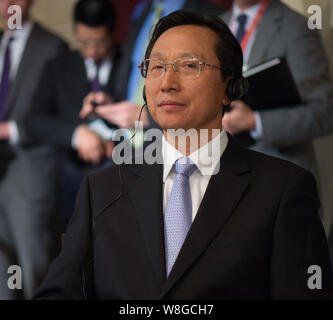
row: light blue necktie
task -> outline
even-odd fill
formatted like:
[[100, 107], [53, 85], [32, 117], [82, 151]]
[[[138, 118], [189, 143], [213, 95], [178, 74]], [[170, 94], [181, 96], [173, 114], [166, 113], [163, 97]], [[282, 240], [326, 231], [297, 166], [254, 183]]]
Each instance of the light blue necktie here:
[[181, 158], [175, 162], [174, 166], [177, 174], [169, 197], [166, 206], [164, 218], [164, 224], [166, 259], [167, 275], [168, 277], [171, 270], [181, 248], [192, 223], [192, 202], [189, 178], [196, 169], [196, 165], [188, 158]]

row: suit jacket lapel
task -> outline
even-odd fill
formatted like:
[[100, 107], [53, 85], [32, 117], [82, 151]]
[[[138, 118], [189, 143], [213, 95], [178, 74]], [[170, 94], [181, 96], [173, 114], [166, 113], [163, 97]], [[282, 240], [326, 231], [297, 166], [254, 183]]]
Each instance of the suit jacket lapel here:
[[166, 279], [164, 239], [162, 196], [162, 187], [163, 183], [162, 179], [163, 167], [162, 165], [145, 165], [139, 165], [135, 173], [139, 177], [129, 185], [129, 193], [133, 201], [138, 217], [139, 223], [146, 246], [149, 257], [158, 283], [161, 289]]
[[77, 90], [76, 96], [86, 96], [91, 90], [91, 85], [88, 79], [84, 60], [80, 54], [78, 53], [80, 52], [75, 52], [71, 61], [72, 62], [71, 66], [68, 66], [68, 80], [73, 90]]
[[257, 31], [253, 45], [248, 62], [249, 66], [253, 66], [264, 62], [265, 58], [265, 54], [267, 50], [270, 46], [274, 37], [274, 35], [281, 25], [280, 20], [282, 17], [279, 1], [272, 0], [263, 16], [257, 27]]
[[33, 72], [34, 61], [33, 60], [36, 52], [38, 52], [40, 43], [39, 38], [39, 32], [40, 28], [38, 24], [34, 23], [30, 34], [27, 41], [16, 75], [16, 77], [12, 84], [12, 88], [10, 90], [7, 103], [6, 104], [5, 117], [12, 111], [10, 106], [15, 105], [15, 100], [17, 97], [20, 90], [24, 84]]
[[207, 248], [216, 235], [227, 221], [248, 187], [249, 183], [247, 172], [250, 171], [249, 167], [242, 153], [229, 138], [229, 143], [221, 159], [221, 165], [219, 174], [212, 176], [201, 204], [198, 212], [172, 270], [161, 292], [160, 296], [161, 300], [193, 264]]

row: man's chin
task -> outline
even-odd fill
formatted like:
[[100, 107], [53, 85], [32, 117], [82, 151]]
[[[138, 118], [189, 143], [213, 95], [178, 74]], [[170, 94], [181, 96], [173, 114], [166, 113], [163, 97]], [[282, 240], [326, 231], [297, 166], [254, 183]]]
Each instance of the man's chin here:
[[179, 125], [163, 125], [165, 126], [161, 126], [161, 127], [163, 131], [174, 130], [182, 130], [187, 131], [188, 129], [183, 126]]

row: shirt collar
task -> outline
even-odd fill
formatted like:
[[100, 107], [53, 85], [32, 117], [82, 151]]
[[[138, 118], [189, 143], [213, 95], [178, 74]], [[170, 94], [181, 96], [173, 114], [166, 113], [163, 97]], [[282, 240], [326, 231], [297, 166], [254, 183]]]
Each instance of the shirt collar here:
[[233, 6], [233, 15], [236, 19], [240, 14], [246, 14], [248, 17], [248, 22], [253, 20], [259, 9], [261, 5], [261, 3], [258, 3], [243, 11], [234, 3]]
[[[97, 69], [96, 64], [93, 59], [89, 58], [84, 58], [85, 67], [87, 72], [87, 76], [90, 81], [96, 77]], [[99, 65], [99, 73], [102, 73], [102, 75], [104, 70], [105, 72], [105, 68], [108, 68], [112, 66], [112, 61], [111, 57], [106, 57]]]
[[27, 20], [22, 27], [22, 29], [8, 30], [8, 28], [5, 32], [4, 37], [5, 39], [9, 39], [10, 37], [14, 37], [14, 41], [22, 39], [27, 38], [31, 31], [33, 27], [33, 22], [29, 20]]
[[[221, 157], [227, 145], [228, 141], [226, 130], [222, 128], [221, 132], [208, 143], [204, 145], [189, 155], [189, 157], [197, 166], [202, 176], [210, 176], [217, 173], [220, 168], [216, 165], [218, 165]], [[185, 156], [181, 152], [176, 149], [168, 142], [166, 140], [163, 135], [162, 139], [163, 161], [164, 165], [163, 172], [163, 181], [164, 183], [170, 172], [173, 168], [174, 163], [180, 158]]]
[[[96, 65], [96, 64], [93, 59], [89, 58], [84, 58], [85, 65], [88, 67], [94, 67], [95, 69]], [[111, 62], [112, 61], [111, 57], [108, 56], [99, 63], [99, 67], [101, 67], [105, 64], [107, 64]]]

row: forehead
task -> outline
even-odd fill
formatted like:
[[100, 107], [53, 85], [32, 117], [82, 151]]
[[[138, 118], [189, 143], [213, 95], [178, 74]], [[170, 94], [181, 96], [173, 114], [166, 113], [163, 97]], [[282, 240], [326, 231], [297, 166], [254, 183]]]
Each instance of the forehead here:
[[153, 47], [150, 57], [169, 58], [175, 58], [186, 55], [192, 55], [200, 58], [217, 60], [215, 52], [215, 46], [219, 39], [217, 35], [214, 31], [207, 27], [192, 25], [186, 25], [184, 26], [178, 26], [169, 29], [160, 35]]
[[87, 38], [98, 38], [107, 36], [109, 34], [107, 26], [103, 26], [91, 27], [81, 23], [77, 23], [75, 27], [76, 33], [77, 36]]

